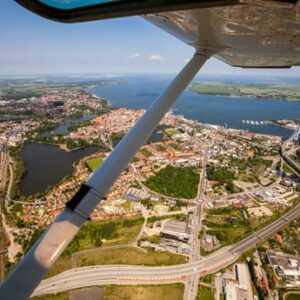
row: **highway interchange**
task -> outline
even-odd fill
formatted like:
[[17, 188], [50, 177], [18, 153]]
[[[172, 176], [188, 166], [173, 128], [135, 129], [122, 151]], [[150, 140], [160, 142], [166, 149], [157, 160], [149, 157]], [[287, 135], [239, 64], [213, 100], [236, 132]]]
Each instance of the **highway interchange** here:
[[174, 282], [185, 282], [187, 277], [193, 275], [197, 275], [202, 276], [207, 274], [216, 272], [221, 269], [233, 263], [243, 252], [248, 250], [267, 237], [300, 215], [300, 203], [284, 215], [272, 223], [260, 230], [251, 234], [250, 236], [231, 246], [224, 247], [210, 255], [194, 261], [179, 265], [163, 267], [154, 267], [121, 265], [101, 265], [77, 268], [66, 271], [48, 279], [43, 280], [31, 296], [35, 296], [66, 291], [89, 286], [117, 284], [119, 285], [140, 284], [162, 284]]

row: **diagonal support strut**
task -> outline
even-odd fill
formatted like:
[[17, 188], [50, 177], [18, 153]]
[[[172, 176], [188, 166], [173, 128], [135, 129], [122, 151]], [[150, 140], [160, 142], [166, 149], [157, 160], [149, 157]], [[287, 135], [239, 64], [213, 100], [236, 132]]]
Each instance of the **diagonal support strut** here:
[[113, 151], [100, 167], [67, 204], [65, 209], [59, 214], [43, 235], [35, 244], [11, 273], [0, 288], [0, 300], [27, 300], [45, 275], [69, 244], [111, 187], [120, 174], [128, 165], [144, 142], [145, 142], [155, 129], [168, 111], [209, 57], [215, 53], [206, 53], [205, 50], [200, 53], [196, 53], [193, 57], [176, 77], [162, 95], [155, 100], [149, 108]]

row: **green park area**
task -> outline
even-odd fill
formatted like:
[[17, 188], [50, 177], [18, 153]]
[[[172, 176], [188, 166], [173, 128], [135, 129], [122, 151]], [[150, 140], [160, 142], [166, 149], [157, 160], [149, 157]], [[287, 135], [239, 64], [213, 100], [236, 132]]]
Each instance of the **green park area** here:
[[228, 96], [241, 97], [262, 98], [283, 100], [294, 101], [300, 101], [300, 87], [296, 85], [286, 85], [272, 84], [242, 84], [236, 83], [212, 82], [203, 82], [201, 83], [193, 83], [191, 86], [191, 90], [199, 94], [216, 95]]
[[195, 168], [189, 167], [180, 167], [168, 166], [159, 171], [153, 176], [149, 177], [145, 183], [146, 186], [152, 190], [164, 195], [179, 198], [191, 199], [196, 197], [199, 180], [199, 170]]
[[[170, 284], [166, 285], [148, 285], [126, 286], [111, 286], [103, 287], [104, 292], [101, 300], [151, 300], [155, 299], [166, 300], [179, 300], [183, 299], [184, 288], [184, 284]], [[69, 293], [67, 292], [49, 295], [37, 297], [32, 298], [32, 300], [69, 300]]]
[[92, 158], [94, 159], [90, 159], [86, 161], [86, 165], [90, 171], [95, 171], [103, 162], [103, 158]]

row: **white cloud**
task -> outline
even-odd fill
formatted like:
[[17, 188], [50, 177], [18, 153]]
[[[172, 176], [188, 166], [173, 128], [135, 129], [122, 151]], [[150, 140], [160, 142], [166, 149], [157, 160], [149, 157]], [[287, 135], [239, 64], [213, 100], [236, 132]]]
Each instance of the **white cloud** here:
[[154, 55], [150, 55], [148, 58], [148, 60], [153, 61], [163, 61], [164, 59], [161, 55], [157, 54], [152, 54]]
[[190, 59], [185, 59], [184, 62], [186, 63], [190, 61]]
[[139, 53], [135, 53], [129, 56], [130, 59], [135, 59], [139, 57], [141, 55]]

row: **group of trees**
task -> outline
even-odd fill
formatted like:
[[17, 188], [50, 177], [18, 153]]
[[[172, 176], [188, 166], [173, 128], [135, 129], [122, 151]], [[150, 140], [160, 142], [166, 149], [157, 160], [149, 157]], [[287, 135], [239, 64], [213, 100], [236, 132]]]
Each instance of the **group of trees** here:
[[21, 152], [22, 148], [23, 147], [20, 146], [16, 147], [11, 147], [9, 151], [10, 155], [13, 159], [13, 181], [10, 193], [10, 197], [13, 199], [20, 199], [21, 195], [20, 189], [20, 185], [23, 177], [25, 175], [26, 171], [23, 161], [21, 157]]
[[87, 243], [94, 246], [91, 247], [101, 247], [103, 239], [110, 239], [117, 238], [118, 235], [117, 230], [117, 224], [113, 222], [101, 223], [94, 222], [90, 222], [85, 225], [79, 232], [75, 237], [71, 243], [63, 253], [64, 256], [68, 256], [77, 251], [83, 250], [84, 244]]
[[47, 131], [53, 130], [54, 128], [58, 126], [58, 123], [57, 122], [53, 122], [47, 121], [49, 122], [42, 123], [44, 124], [35, 129], [35, 132], [40, 133]]
[[206, 169], [207, 175], [208, 180], [213, 181], [217, 181], [220, 183], [217, 185], [225, 185], [226, 190], [230, 192], [230, 193], [234, 193], [236, 191], [236, 187], [234, 186], [233, 181], [235, 179], [235, 175], [234, 172], [225, 167], [216, 167], [209, 165], [208, 165]]
[[253, 257], [249, 260], [247, 260], [248, 265], [252, 281], [253, 282], [258, 294], [259, 298], [259, 300], [264, 300], [268, 295], [267, 291], [262, 289], [261, 284], [258, 280], [258, 279], [255, 272], [255, 268], [254, 264]]
[[83, 139], [75, 139], [65, 138], [65, 137], [61, 135], [49, 136], [50, 137], [44, 136], [39, 135], [34, 138], [34, 141], [47, 144], [55, 144], [53, 145], [61, 144], [65, 144], [68, 149], [72, 150], [85, 147], [88, 146], [94, 146], [101, 147], [102, 151], [107, 151], [107, 148], [100, 139], [96, 139], [91, 142], [88, 141]]
[[141, 200], [141, 204], [147, 208], [148, 209], [152, 209], [154, 205], [150, 198], [146, 198]]
[[162, 169], [153, 176], [149, 177], [145, 183], [147, 187], [161, 194], [173, 197], [190, 199], [195, 198], [197, 194], [197, 190], [199, 182], [199, 172], [196, 168], [190, 167], [180, 167], [168, 166]]
[[227, 168], [225, 167], [215, 167], [211, 165], [208, 165], [206, 169], [207, 175], [208, 180], [213, 181], [219, 181], [221, 185], [227, 183], [235, 178], [235, 174]]

